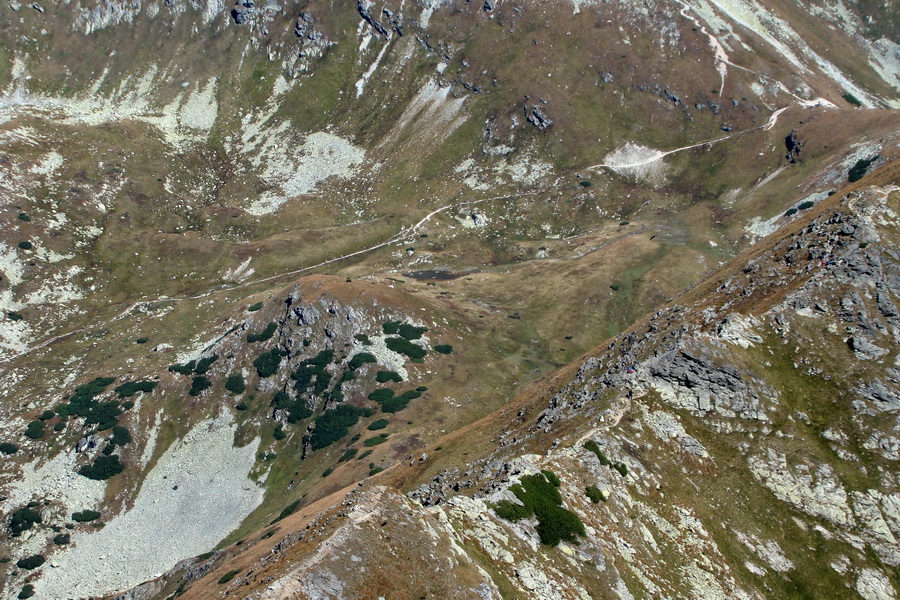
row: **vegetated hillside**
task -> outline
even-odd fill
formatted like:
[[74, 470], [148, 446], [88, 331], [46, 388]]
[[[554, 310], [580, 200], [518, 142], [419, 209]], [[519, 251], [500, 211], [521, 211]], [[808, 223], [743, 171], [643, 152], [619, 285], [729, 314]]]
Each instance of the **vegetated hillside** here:
[[[783, 4], [766, 1], [464, 2], [201, 3], [157, 0], [137, 3], [7, 3], [0, 29], [0, 380], [3, 592], [7, 597], [58, 597], [115, 593], [169, 570], [179, 559], [201, 556], [141, 592], [190, 590], [205, 597], [226, 589], [243, 590], [254, 555], [277, 543], [296, 564], [321, 564], [318, 545], [296, 545], [300, 524], [321, 513], [317, 537], [349, 522], [368, 534], [364, 564], [394, 552], [420, 561], [396, 593], [442, 596], [517, 594], [495, 555], [463, 539], [447, 579], [426, 578], [449, 559], [443, 548], [423, 563], [421, 544], [445, 535], [444, 512], [413, 510], [395, 491], [364, 488], [331, 514], [327, 510], [352, 484], [373, 476], [404, 490], [448, 468], [472, 469], [473, 462], [527, 438], [540, 455], [552, 441], [527, 430], [538, 415], [522, 407], [522, 430], [506, 427], [513, 413], [494, 413], [526, 386], [659, 309], [751, 243], [838, 200], [829, 194], [897, 157], [895, 18], [867, 2]], [[539, 530], [546, 542], [581, 534], [550, 474], [533, 474], [498, 509], [511, 518], [553, 521]], [[340, 557], [334, 575], [310, 584], [309, 595], [370, 584], [372, 575]], [[552, 596], [538, 563], [514, 562], [532, 595]], [[596, 448], [627, 481], [641, 468], [605, 446]], [[572, 366], [530, 388], [556, 390]], [[459, 489], [476, 489], [494, 475], [465, 475]], [[409, 519], [409, 538], [387, 533], [398, 519]], [[285, 574], [280, 559], [266, 566], [277, 580]], [[561, 489], [574, 481], [560, 465]], [[590, 500], [608, 495], [595, 481]], [[567, 425], [556, 424], [547, 435], [564, 435]], [[691, 432], [712, 456], [714, 444]], [[440, 497], [442, 485], [416, 498]], [[270, 593], [292, 594], [290, 581]], [[636, 356], [634, 377], [647, 377]], [[859, 337], [854, 352], [871, 351]], [[344, 532], [328, 544], [356, 538]]]
[[[258, 6], [155, 2], [136, 4], [110, 3], [3, 7], [9, 16], [2, 28], [4, 179], [2, 308], [25, 317], [0, 328], [0, 350], [8, 357], [58, 335], [118, 316], [129, 303], [166, 296], [187, 298], [214, 288], [282, 274], [364, 250], [360, 272], [440, 268], [455, 271], [516, 264], [540, 256], [551, 258], [558, 240], [586, 236], [626, 221], [643, 224], [666, 248], [641, 248], [639, 268], [623, 267], [618, 272], [650, 301], [674, 295], [684, 282], [657, 284], [658, 272], [704, 271], [765, 230], [798, 186], [813, 201], [825, 196], [857, 161], [894, 156], [896, 82], [876, 59], [878, 48], [892, 48], [882, 17], [852, 6], [840, 16], [821, 7], [768, 7], [779, 19], [760, 21], [756, 3], [655, 2], [649, 7], [628, 2], [394, 3], [378, 6], [349, 2]], [[435, 240], [399, 234], [436, 209], [428, 223], [445, 231]], [[619, 330], [638, 314], [611, 318], [600, 311], [603, 328]], [[394, 256], [378, 245], [390, 241], [420, 252]], [[598, 340], [581, 340], [580, 352]]]
[[[895, 598], [900, 561], [896, 421], [900, 382], [896, 371], [900, 274], [897, 219], [900, 212], [898, 170], [893, 165], [841, 193], [730, 262], [706, 280], [549, 381], [538, 384], [496, 414], [444, 439], [404, 465], [308, 506], [212, 556], [184, 564], [163, 579], [135, 590], [137, 597], [166, 597], [177, 589], [185, 597], [265, 598], [342, 596], [451, 597], [629, 598], [650, 595], [699, 598]], [[488, 437], [494, 448], [475, 460], [461, 456]]]

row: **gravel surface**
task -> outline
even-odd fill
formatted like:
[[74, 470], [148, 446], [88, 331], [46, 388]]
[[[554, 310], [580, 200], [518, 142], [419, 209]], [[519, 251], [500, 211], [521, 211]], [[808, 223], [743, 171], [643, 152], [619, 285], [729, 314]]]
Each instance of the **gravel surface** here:
[[147, 476], [131, 510], [112, 519], [99, 531], [83, 531], [73, 535], [74, 546], [51, 556], [40, 580], [34, 585], [41, 598], [59, 598], [97, 596], [127, 589], [163, 573], [181, 560], [210, 550], [262, 502], [264, 490], [248, 479], [247, 475], [254, 464], [259, 438], [241, 449], [233, 446], [235, 429], [229, 414], [201, 422], [181, 441], [172, 445]]

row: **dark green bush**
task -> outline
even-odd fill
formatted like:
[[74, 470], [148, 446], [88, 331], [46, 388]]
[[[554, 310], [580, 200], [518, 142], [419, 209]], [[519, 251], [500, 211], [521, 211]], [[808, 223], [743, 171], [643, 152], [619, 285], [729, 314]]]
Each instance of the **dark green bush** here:
[[253, 364], [260, 378], [267, 378], [275, 374], [277, 371], [282, 359], [282, 352], [276, 348], [274, 348], [268, 352], [262, 354], [254, 360]]
[[84, 510], [79, 512], [73, 513], [72, 520], [79, 523], [90, 522], [99, 519], [101, 515], [99, 512], [91, 510]]
[[288, 422], [295, 423], [307, 418], [312, 415], [312, 411], [308, 408], [304, 399], [300, 397], [296, 400], [292, 400], [288, 394], [283, 391], [278, 391], [274, 397], [272, 403], [277, 409], [288, 410]]
[[519, 484], [511, 485], [510, 490], [522, 504], [521, 507], [509, 501], [502, 501], [494, 506], [495, 511], [504, 518], [515, 521], [534, 515], [538, 520], [537, 531], [542, 544], [554, 546], [561, 541], [577, 542], [576, 535], [585, 535], [584, 526], [578, 516], [562, 507], [562, 498], [558, 490], [544, 473], [522, 476]]
[[862, 102], [851, 93], [846, 93], [841, 96], [850, 104], [857, 107], [862, 106]]
[[377, 359], [372, 353], [363, 352], [355, 355], [348, 363], [348, 368], [352, 370], [356, 370], [364, 364], [371, 363], [377, 363]]
[[369, 438], [364, 441], [364, 446], [369, 447], [373, 447], [382, 444], [386, 442], [389, 434], [384, 433], [376, 436]]
[[33, 248], [33, 244], [29, 241], [23, 241], [18, 243], [18, 247], [21, 249], [26, 250], [30, 250]]
[[110, 441], [113, 446], [122, 446], [126, 445], [132, 441], [132, 437], [128, 429], [123, 426], [116, 425], [112, 429], [113, 434]]
[[382, 328], [384, 333], [387, 335], [399, 335], [408, 340], [420, 339], [424, 333], [429, 330], [425, 327], [416, 327], [407, 323], [395, 321], [390, 321], [383, 324]]
[[618, 462], [613, 465], [613, 468], [619, 472], [622, 477], [623, 477], [627, 476], [628, 472], [627, 465]]
[[120, 398], [131, 397], [140, 392], [151, 393], [157, 386], [159, 382], [149, 381], [135, 381], [133, 382], [128, 382], [117, 387], [115, 389]]
[[388, 413], [395, 413], [403, 410], [407, 407], [410, 400], [420, 397], [422, 393], [415, 390], [410, 390], [397, 397], [392, 397], [385, 400], [380, 403], [383, 412]]
[[357, 457], [357, 460], [362, 460], [366, 458], [370, 455], [371, 455], [373, 451], [372, 449], [368, 449], [361, 455]]
[[106, 480], [120, 473], [124, 470], [124, 466], [119, 460], [116, 454], [111, 456], [104, 456], [98, 457], [92, 465], [83, 467], [77, 472], [81, 475], [91, 479], [100, 480]]
[[9, 525], [10, 532], [13, 537], [17, 537], [23, 532], [30, 529], [35, 524], [42, 523], [42, 517], [40, 513], [32, 508], [24, 507], [16, 510], [11, 514]]
[[52, 410], [47, 409], [49, 410], [46, 410], [40, 415], [39, 420], [44, 421], [46, 421], [51, 419], [56, 416], [56, 413]]
[[598, 458], [602, 466], [609, 466], [611, 463], [603, 453], [599, 446], [594, 440], [589, 440], [584, 443], [584, 448], [594, 453]]
[[587, 496], [594, 504], [598, 503], [602, 500], [604, 500], [604, 495], [600, 489], [593, 485], [591, 486], [587, 486], [585, 491]]
[[310, 439], [311, 446], [314, 450], [323, 448], [347, 435], [350, 427], [355, 426], [361, 416], [370, 416], [372, 412], [365, 409], [361, 409], [348, 404], [341, 404], [335, 408], [327, 411], [315, 419], [316, 425]]
[[428, 390], [428, 387], [426, 386], [418, 386], [416, 389], [417, 392], [424, 392]]
[[502, 500], [497, 503], [490, 506], [499, 517], [514, 522], [530, 517], [533, 513], [530, 509], [520, 504], [515, 503], [508, 500]]
[[391, 350], [398, 353], [404, 354], [412, 359], [421, 359], [425, 357], [427, 353], [423, 348], [401, 337], [393, 337], [385, 339], [386, 346]]
[[270, 525], [282, 520], [287, 517], [294, 513], [302, 502], [302, 498], [297, 500], [296, 500], [283, 509], [280, 513], [278, 517], [271, 522]]
[[441, 344], [433, 346], [433, 349], [437, 352], [443, 354], [451, 354], [453, 351], [453, 347], [448, 344]]
[[792, 207], [785, 212], [785, 216], [789, 216], [788, 217], [792, 216], [798, 212], [798, 208]]
[[34, 555], [19, 560], [16, 564], [19, 568], [28, 570], [32, 570], [37, 568], [44, 564], [45, 560], [44, 556], [38, 555]]
[[365, 345], [371, 345], [371, 341], [367, 335], [365, 334], [358, 334], [353, 337]]
[[854, 182], [858, 181], [864, 177], [868, 170], [868, 168], [879, 158], [878, 154], [870, 159], [861, 159], [857, 161], [853, 167], [851, 167], [848, 173], [848, 178], [849, 182]]
[[21, 589], [17, 597], [20, 600], [24, 600], [30, 598], [35, 595], [34, 586], [31, 584], [25, 584]]
[[279, 424], [273, 432], [273, 437], [277, 440], [284, 440], [287, 436], [286, 432], [283, 429], [282, 425]]
[[805, 201], [800, 204], [796, 207], [800, 210], [807, 210], [813, 207], [816, 204], [812, 201]]
[[357, 455], [359, 449], [353, 448], [349, 448], [344, 453], [338, 460], [339, 463], [348, 461]]
[[121, 408], [124, 410], [129, 410], [135, 406], [134, 402], [129, 400], [122, 403]]
[[262, 341], [266, 341], [272, 338], [277, 329], [277, 324], [274, 322], [270, 322], [262, 332], [258, 334], [251, 333], [247, 335], [247, 343], [253, 343]]
[[368, 476], [370, 477], [375, 475], [383, 471], [384, 471], [384, 469], [380, 467], [373, 467], [369, 472]]
[[261, 301], [249, 306], [247, 310], [250, 312], [254, 312], [258, 311], [263, 307], [264, 303]]
[[13, 311], [9, 311], [8, 313], [7, 311], [7, 318], [10, 320], [14, 321], [18, 321], [23, 319], [23, 316], [19, 313]]
[[385, 401], [388, 400], [394, 396], [394, 391], [390, 389], [386, 388], [378, 388], [372, 392], [368, 395], [368, 399], [380, 404]]
[[61, 533], [61, 534], [56, 535], [53, 539], [54, 544], [59, 545], [66, 545], [70, 543], [70, 534], [65, 534]]
[[195, 369], [194, 367], [194, 372], [199, 375], [202, 375], [208, 372], [212, 364], [218, 360], [219, 356], [215, 354], [201, 359], [197, 362]]
[[44, 427], [45, 426], [44, 422], [38, 420], [30, 422], [25, 431], [25, 435], [31, 439], [39, 439], [43, 438], [45, 434]]
[[380, 419], [375, 421], [368, 425], [367, 430], [378, 430], [386, 428], [389, 424], [389, 421], [386, 419]]
[[2, 442], [4, 443], [0, 443], [0, 452], [6, 455], [10, 455], [14, 454], [19, 450], [18, 446], [12, 443], [6, 442]]
[[551, 471], [547, 470], [542, 470], [541, 473], [543, 473], [547, 480], [553, 485], [557, 488], [561, 486], [561, 481], [557, 475]]
[[331, 474], [333, 472], [333, 468], [329, 467], [324, 470], [321, 476], [324, 478]]
[[246, 385], [243, 376], [240, 374], [233, 374], [227, 378], [224, 386], [226, 390], [234, 394], [242, 394], [246, 389]]
[[168, 367], [169, 371], [178, 373], [184, 375], [191, 375], [193, 372], [197, 364], [195, 360], [193, 360], [181, 365], [175, 364]]
[[31, 219], [26, 213], [19, 213], [18, 215], [18, 219], [24, 221], [28, 222], [32, 220]]
[[149, 340], [150, 339], [146, 337], [143, 337], [136, 339], [136, 343], [139, 344], [146, 344]]
[[204, 391], [212, 386], [212, 382], [208, 378], [203, 375], [193, 376], [191, 387], [189, 391], [189, 395], [194, 396], [198, 396]]
[[59, 422], [54, 425], [53, 430], [56, 432], [62, 431], [65, 427], [66, 426], [65, 422]]
[[397, 373], [393, 371], [388, 371], [382, 370], [377, 372], [376, 377], [376, 381], [379, 383], [385, 383], [391, 381], [399, 383], [402, 382], [402, 377]]
[[346, 370], [342, 375], [340, 381], [343, 382], [354, 380], [356, 378], [356, 374], [355, 372], [351, 370]]
[[218, 581], [219, 584], [225, 584], [231, 581], [240, 571], [235, 570], [231, 570], [221, 577]]
[[244, 402], [239, 402], [235, 407], [236, 410], [240, 411], [244, 411], [248, 410], [249, 406]]

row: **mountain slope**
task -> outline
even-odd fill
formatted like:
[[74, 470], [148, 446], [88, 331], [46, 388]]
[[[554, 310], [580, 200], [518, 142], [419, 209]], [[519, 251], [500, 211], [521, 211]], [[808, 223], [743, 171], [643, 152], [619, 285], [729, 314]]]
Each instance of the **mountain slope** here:
[[[288, 517], [263, 534], [171, 575], [170, 591], [189, 572], [184, 597], [361, 597], [369, 594], [408, 597], [446, 593], [453, 597], [639, 597], [649, 594], [692, 598], [777, 597], [895, 598], [899, 491], [895, 480], [897, 380], [894, 369], [898, 284], [896, 168], [890, 167], [839, 195], [732, 261], [708, 279], [545, 385], [527, 392], [506, 409], [412, 461]], [[558, 475], [565, 508], [578, 514], [586, 527], [577, 544], [541, 545], [531, 519], [513, 523], [498, 516], [495, 502], [514, 500], [509, 487], [542, 469]], [[446, 469], [405, 497], [396, 491], [439, 470], [478, 437], [499, 434], [497, 449], [467, 467]], [[441, 569], [447, 575], [436, 581], [396, 565]], [[584, 491], [589, 485], [598, 489], [597, 504]], [[237, 571], [228, 583], [216, 583], [229, 571]], [[557, 390], [542, 402], [540, 388]], [[593, 440], [597, 454], [584, 446]]]

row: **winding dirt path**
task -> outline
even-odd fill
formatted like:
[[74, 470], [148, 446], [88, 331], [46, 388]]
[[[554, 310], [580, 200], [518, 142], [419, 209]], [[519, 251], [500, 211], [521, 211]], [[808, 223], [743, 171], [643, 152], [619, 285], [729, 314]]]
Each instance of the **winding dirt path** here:
[[402, 229], [386, 240], [363, 249], [328, 259], [315, 264], [265, 277], [249, 280], [232, 285], [218, 287], [199, 294], [179, 297], [161, 296], [154, 298], [143, 298], [134, 302], [113, 317], [91, 325], [48, 338], [12, 356], [0, 358], [0, 364], [7, 363], [20, 357], [44, 348], [56, 342], [93, 329], [106, 326], [125, 317], [140, 306], [159, 303], [174, 303], [202, 299], [213, 295], [245, 288], [263, 283], [297, 275], [357, 256], [363, 255], [388, 246], [405, 241], [415, 234], [436, 215], [454, 208], [480, 204], [492, 201], [532, 196], [539, 192], [523, 192], [525, 193], [509, 194], [459, 202], [446, 205], [433, 210], [413, 225]]

